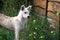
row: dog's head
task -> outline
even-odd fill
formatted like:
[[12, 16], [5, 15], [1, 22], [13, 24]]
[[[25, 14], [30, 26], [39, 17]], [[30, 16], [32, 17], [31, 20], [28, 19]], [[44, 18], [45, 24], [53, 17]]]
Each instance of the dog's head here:
[[22, 15], [22, 17], [25, 18], [29, 19], [30, 17], [29, 12], [30, 14], [30, 10], [32, 6], [24, 7], [26, 6], [22, 5], [20, 11], [21, 9]]

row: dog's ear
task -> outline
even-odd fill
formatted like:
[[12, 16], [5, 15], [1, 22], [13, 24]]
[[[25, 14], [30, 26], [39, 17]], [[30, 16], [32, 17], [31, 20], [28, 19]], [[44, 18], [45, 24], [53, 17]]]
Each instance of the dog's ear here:
[[25, 6], [23, 4], [21, 7], [22, 12], [25, 8]]
[[32, 6], [30, 5], [26, 8], [29, 10], [30, 10]]

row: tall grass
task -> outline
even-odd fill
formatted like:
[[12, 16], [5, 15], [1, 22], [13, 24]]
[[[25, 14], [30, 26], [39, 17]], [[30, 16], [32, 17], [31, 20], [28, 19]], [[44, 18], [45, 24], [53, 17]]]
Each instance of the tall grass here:
[[3, 8], [1, 9], [3, 9], [2, 13], [3, 13], [10, 16], [16, 16], [18, 13], [20, 9], [20, 7], [23, 3], [26, 7], [27, 5], [27, 0], [3, 0]]

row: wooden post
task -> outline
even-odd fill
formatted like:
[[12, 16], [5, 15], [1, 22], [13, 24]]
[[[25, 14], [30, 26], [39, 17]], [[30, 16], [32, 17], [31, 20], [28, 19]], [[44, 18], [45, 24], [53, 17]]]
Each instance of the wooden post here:
[[45, 18], [46, 26], [47, 24], [47, 16], [48, 10], [47, 12], [48, 8], [48, 0], [46, 0], [46, 7]]
[[59, 35], [60, 36], [60, 12], [59, 14], [59, 33], [58, 31], [59, 34], [58, 38], [60, 39]]

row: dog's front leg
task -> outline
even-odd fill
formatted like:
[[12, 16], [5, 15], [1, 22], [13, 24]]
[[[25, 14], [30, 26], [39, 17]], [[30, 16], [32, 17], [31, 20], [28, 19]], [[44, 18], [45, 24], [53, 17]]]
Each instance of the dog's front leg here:
[[19, 29], [16, 25], [15, 30], [15, 40], [19, 40]]

